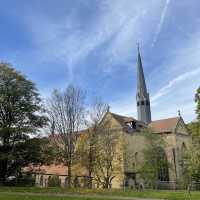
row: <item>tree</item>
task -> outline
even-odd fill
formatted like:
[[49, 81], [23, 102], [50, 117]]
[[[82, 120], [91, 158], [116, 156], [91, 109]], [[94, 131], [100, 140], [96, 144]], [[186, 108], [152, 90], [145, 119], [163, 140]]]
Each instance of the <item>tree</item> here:
[[94, 172], [95, 178], [100, 185], [104, 188], [111, 188], [113, 179], [115, 178], [116, 172], [118, 172], [120, 167], [120, 161], [122, 161], [122, 155], [118, 152], [117, 148], [119, 143], [119, 136], [120, 138], [118, 131], [112, 129], [111, 126], [111, 122], [108, 120], [104, 120], [104, 122], [100, 125], [97, 145], [97, 150], [94, 168]]
[[197, 146], [197, 143], [200, 147], [200, 87], [199, 87], [196, 92], [195, 96], [196, 110], [197, 117], [197, 121], [192, 122], [187, 125], [188, 128], [191, 134], [193, 141]]
[[93, 177], [95, 167], [97, 154], [98, 150], [98, 137], [100, 133], [100, 124], [108, 109], [108, 105], [103, 102], [100, 98], [96, 98], [93, 103], [89, 112], [89, 119], [86, 123], [88, 128], [86, 130], [84, 135], [80, 140], [78, 147], [78, 151], [77, 153], [79, 154], [82, 166], [83, 166], [87, 169], [88, 173], [89, 181], [88, 187], [91, 188], [92, 186], [92, 175]]
[[198, 145], [194, 143], [192, 147], [182, 159], [183, 159], [183, 172], [184, 172], [183, 176], [184, 180], [184, 184], [188, 185], [187, 184], [192, 181], [196, 181], [199, 182], [200, 180], [200, 154], [199, 145]]
[[121, 167], [120, 163], [122, 160], [122, 155], [119, 142], [120, 134], [117, 130], [112, 128], [112, 124], [111, 120], [109, 116], [109, 106], [101, 101], [100, 99], [95, 99], [94, 103], [90, 112], [90, 119], [88, 125], [89, 127], [82, 138], [81, 142], [79, 144], [79, 154], [81, 158], [81, 162], [83, 166], [87, 168], [90, 179], [92, 177], [99, 187], [107, 188], [111, 188], [113, 180]]
[[147, 142], [146, 148], [143, 150], [144, 160], [143, 164], [139, 171], [140, 172], [142, 177], [150, 186], [155, 187], [158, 180], [165, 181], [169, 181], [169, 176], [168, 171], [170, 164], [168, 163], [166, 155], [164, 149], [165, 144], [161, 136], [157, 134], [155, 134], [149, 129], [144, 129], [141, 134], [146, 138]]
[[192, 145], [184, 159], [185, 163], [184, 169], [185, 173], [185, 178], [187, 182], [190, 182], [192, 180], [196, 181], [200, 181], [200, 87], [199, 87], [196, 92], [195, 97], [196, 107], [197, 121], [192, 122], [187, 125], [188, 128], [192, 137]]
[[195, 97], [195, 101], [197, 105], [196, 110], [197, 118], [200, 123], [200, 87], [199, 87], [196, 92]]
[[60, 182], [59, 176], [54, 175], [50, 177], [49, 178], [48, 183], [48, 187], [59, 187], [61, 184], [61, 180]]
[[28, 164], [37, 162], [37, 158], [28, 154], [32, 148], [29, 144], [33, 142], [30, 139], [30, 135], [36, 134], [38, 132], [38, 128], [42, 128], [46, 123], [47, 119], [44, 115], [44, 110], [42, 109], [41, 100], [38, 92], [34, 84], [29, 80], [25, 76], [18, 72], [8, 64], [0, 63], [0, 179], [4, 181], [8, 177], [12, 175], [18, 176], [22, 168]]
[[[24, 146], [20, 146], [18, 147], [24, 149], [23, 156], [24, 156], [23, 161], [26, 162], [26, 160], [32, 160], [31, 164], [35, 165], [50, 164], [52, 163], [52, 159], [55, 157], [56, 153], [50, 142], [49, 138], [43, 137], [42, 138], [38, 137], [33, 137], [35, 138], [31, 138], [24, 143]], [[17, 154], [18, 152], [19, 151], [15, 152]]]
[[75, 150], [77, 139], [79, 135], [79, 131], [84, 121], [84, 94], [80, 89], [70, 85], [63, 91], [54, 90], [48, 104], [48, 108], [47, 108], [52, 129], [52, 134], [53, 134], [51, 138], [54, 143], [54, 146], [58, 148], [59, 154], [58, 153], [60, 159], [68, 168], [68, 186], [71, 187], [72, 165], [75, 160]]
[[195, 141], [195, 143], [200, 145], [200, 122], [198, 121], [193, 121], [195, 122], [191, 122], [188, 124], [187, 125], [188, 128], [193, 140], [194, 143]]

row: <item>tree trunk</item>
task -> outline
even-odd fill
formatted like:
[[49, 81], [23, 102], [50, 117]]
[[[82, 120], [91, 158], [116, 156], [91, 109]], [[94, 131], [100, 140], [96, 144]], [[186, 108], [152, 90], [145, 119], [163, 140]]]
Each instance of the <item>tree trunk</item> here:
[[71, 162], [69, 162], [68, 167], [68, 187], [71, 188], [71, 177], [72, 179], [71, 175], [72, 177], [71, 168]]
[[2, 160], [0, 162], [0, 184], [4, 184], [6, 180], [7, 172], [7, 166], [8, 160], [6, 159]]
[[109, 189], [110, 187], [110, 182], [108, 177], [105, 178], [104, 187], [105, 189]]
[[88, 188], [92, 188], [92, 179], [93, 165], [93, 155], [91, 146], [90, 144], [89, 155], [89, 161], [88, 172], [89, 180], [88, 184]]

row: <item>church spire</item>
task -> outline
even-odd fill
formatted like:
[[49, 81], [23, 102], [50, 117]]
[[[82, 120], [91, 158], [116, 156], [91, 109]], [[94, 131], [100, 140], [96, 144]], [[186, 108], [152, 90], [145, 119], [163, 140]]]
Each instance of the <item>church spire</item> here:
[[138, 48], [137, 46], [138, 51], [137, 66], [137, 92], [139, 92], [141, 94], [147, 94], [147, 90], [145, 81], [143, 69], [141, 57], [139, 47], [139, 42], [138, 44]]
[[136, 96], [137, 106], [138, 120], [145, 122], [147, 124], [149, 124], [151, 121], [151, 114], [150, 103], [149, 94], [147, 91], [144, 74], [142, 63], [142, 61], [139, 48], [139, 44], [138, 43], [138, 47], [137, 65], [137, 94]]

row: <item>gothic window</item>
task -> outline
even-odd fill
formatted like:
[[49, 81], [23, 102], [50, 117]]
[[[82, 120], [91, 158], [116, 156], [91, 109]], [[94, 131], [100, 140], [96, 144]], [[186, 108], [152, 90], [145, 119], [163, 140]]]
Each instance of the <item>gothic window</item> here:
[[157, 167], [158, 171], [158, 180], [161, 181], [169, 181], [169, 173], [168, 164], [167, 157], [165, 152], [161, 147], [158, 152], [157, 160], [158, 166], [157, 165], [158, 169]]
[[186, 162], [186, 157], [187, 149], [185, 144], [183, 141], [181, 148], [181, 163], [180, 161], [182, 168], [182, 170], [183, 176], [186, 172], [186, 165], [187, 167]]
[[141, 105], [144, 105], [145, 102], [143, 101], [141, 101]]
[[185, 160], [187, 149], [185, 144], [183, 141], [181, 148], [181, 155], [182, 163], [183, 165]]
[[186, 154], [187, 149], [185, 143], [183, 142], [181, 148], [181, 152], [183, 158]]
[[141, 105], [139, 104], [141, 103], [137, 102], [137, 106]]

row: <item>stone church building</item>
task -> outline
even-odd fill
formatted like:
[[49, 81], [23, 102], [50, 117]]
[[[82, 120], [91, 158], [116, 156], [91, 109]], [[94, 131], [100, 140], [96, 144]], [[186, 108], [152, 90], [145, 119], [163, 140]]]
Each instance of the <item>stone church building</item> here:
[[[163, 172], [159, 174], [158, 181], [163, 182], [176, 182], [182, 179], [183, 169], [183, 157], [184, 153], [191, 146], [191, 138], [183, 119], [179, 113], [178, 115], [170, 118], [152, 121], [151, 114], [151, 107], [149, 94], [146, 85], [141, 56], [138, 47], [137, 64], [137, 92], [136, 96], [137, 106], [137, 119], [132, 117], [122, 116], [108, 111], [103, 118], [110, 119], [113, 130], [117, 130], [127, 140], [126, 150], [129, 156], [124, 158], [121, 164], [121, 172], [116, 175], [112, 182], [112, 188], [121, 188], [125, 186], [130, 187], [137, 182], [143, 182], [137, 170], [143, 161], [143, 152], [146, 146], [146, 139], [140, 132], [141, 129], [148, 127], [152, 130], [154, 134], [159, 134], [164, 140], [166, 144], [163, 148], [163, 156], [165, 156], [170, 166], [168, 169], [163, 170]], [[61, 186], [65, 186], [67, 175], [67, 170], [65, 166], [61, 165], [52, 165], [48, 166], [42, 166], [36, 170], [36, 185], [43, 187], [48, 186], [48, 180], [53, 176], [57, 175], [60, 180]], [[83, 169], [80, 168], [76, 175], [82, 179], [80, 187], [84, 186], [84, 179], [87, 178], [87, 172]]]

